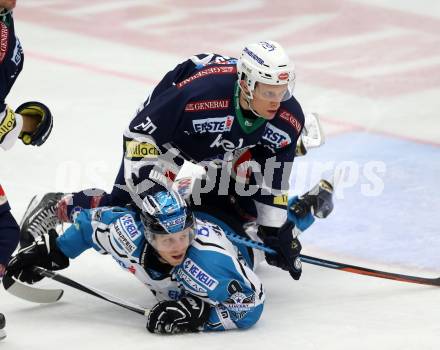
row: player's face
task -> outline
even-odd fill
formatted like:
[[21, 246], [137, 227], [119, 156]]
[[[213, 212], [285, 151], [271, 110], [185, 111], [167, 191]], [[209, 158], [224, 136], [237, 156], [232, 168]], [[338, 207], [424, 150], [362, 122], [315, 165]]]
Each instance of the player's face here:
[[191, 242], [192, 236], [192, 228], [188, 228], [183, 231], [175, 234], [159, 235], [155, 235], [155, 248], [161, 257], [163, 259], [172, 266], [176, 266], [182, 263], [185, 257], [186, 252]]
[[251, 101], [251, 105], [253, 110], [265, 119], [270, 120], [274, 118], [280, 106], [281, 101], [283, 101], [288, 89], [288, 85], [270, 85], [262, 83], [257, 83], [253, 93], [253, 98]]
[[16, 0], [0, 0], [0, 8], [4, 8], [8, 10], [15, 8], [16, 4]]

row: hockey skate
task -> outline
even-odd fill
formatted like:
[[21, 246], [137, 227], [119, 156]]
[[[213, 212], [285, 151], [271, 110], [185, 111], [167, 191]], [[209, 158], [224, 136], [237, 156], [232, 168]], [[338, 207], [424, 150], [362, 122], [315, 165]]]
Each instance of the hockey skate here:
[[6, 323], [4, 315], [1, 312], [0, 314], [0, 340], [4, 339], [6, 337], [5, 324]]
[[58, 224], [61, 223], [57, 215], [57, 204], [64, 194], [62, 193], [47, 193], [41, 198], [34, 196], [31, 200], [20, 224], [20, 247], [25, 247], [34, 242], [37, 237], [47, 232], [51, 229], [55, 229]]

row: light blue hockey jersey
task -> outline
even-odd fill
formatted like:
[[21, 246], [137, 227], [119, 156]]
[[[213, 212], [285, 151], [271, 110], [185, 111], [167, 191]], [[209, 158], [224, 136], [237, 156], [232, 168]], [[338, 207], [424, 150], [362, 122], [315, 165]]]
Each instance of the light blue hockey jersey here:
[[93, 248], [103, 254], [110, 254], [120, 266], [132, 273], [143, 283], [149, 287], [158, 300], [178, 299], [187, 294], [194, 295], [211, 304], [211, 313], [204, 330], [222, 330], [238, 328], [248, 328], [257, 322], [262, 313], [265, 297], [263, 286], [252, 268], [251, 254], [242, 254], [248, 248], [235, 245], [228, 240], [223, 230], [218, 226], [207, 221], [196, 220], [196, 236], [188, 250], [184, 261], [166, 274], [161, 273], [150, 268], [146, 252], [148, 245], [143, 233], [143, 225], [135, 212], [125, 208], [112, 207], [85, 210], [80, 213], [71, 227], [57, 239], [57, 244], [66, 256], [73, 259], [89, 248]]

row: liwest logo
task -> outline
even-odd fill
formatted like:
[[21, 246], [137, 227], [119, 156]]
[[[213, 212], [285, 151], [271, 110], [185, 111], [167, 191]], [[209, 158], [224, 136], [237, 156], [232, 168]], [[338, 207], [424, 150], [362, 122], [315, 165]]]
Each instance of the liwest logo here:
[[124, 249], [124, 250], [130, 254], [131, 254], [136, 250], [136, 246], [130, 238], [121, 227], [124, 224], [120, 225], [121, 221], [121, 219], [120, 219], [113, 225], [114, 231], [115, 233], [116, 231], [116, 238], [117, 240]]
[[125, 215], [120, 218], [120, 219], [122, 223], [122, 227], [125, 232], [129, 235], [132, 240], [134, 240], [139, 237], [141, 233], [140, 232], [137, 228], [137, 227], [133, 218], [131, 215]]
[[158, 150], [154, 144], [138, 142], [139, 141], [126, 141], [126, 147], [125, 156], [128, 158], [157, 158], [160, 154], [159, 150]]
[[291, 139], [289, 135], [287, 133], [280, 129], [268, 123], [264, 132], [262, 139], [267, 141], [268, 142], [273, 146], [276, 148], [282, 148], [286, 146], [291, 143]]
[[183, 264], [184, 270], [197, 281], [208, 288], [209, 290], [213, 290], [217, 287], [218, 283], [219, 282], [207, 273], [199, 266], [189, 258], [186, 258]]
[[197, 101], [189, 103], [185, 106], [185, 111], [188, 112], [194, 112], [212, 110], [221, 110], [228, 109], [230, 104], [228, 99], [222, 99], [220, 100], [211, 100]]
[[234, 116], [225, 116], [227, 117], [209, 118], [205, 119], [193, 120], [193, 124], [194, 130], [198, 133], [206, 133], [204, 132], [213, 133], [230, 131], [232, 127], [234, 120]]

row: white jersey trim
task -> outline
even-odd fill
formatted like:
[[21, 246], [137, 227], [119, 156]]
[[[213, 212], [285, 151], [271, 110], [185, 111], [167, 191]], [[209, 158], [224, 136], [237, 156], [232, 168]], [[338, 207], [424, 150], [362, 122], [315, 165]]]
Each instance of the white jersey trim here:
[[256, 207], [258, 216], [257, 217], [257, 224], [270, 227], [281, 227], [287, 219], [287, 213], [286, 209], [282, 209], [277, 207], [268, 205], [254, 200]]

